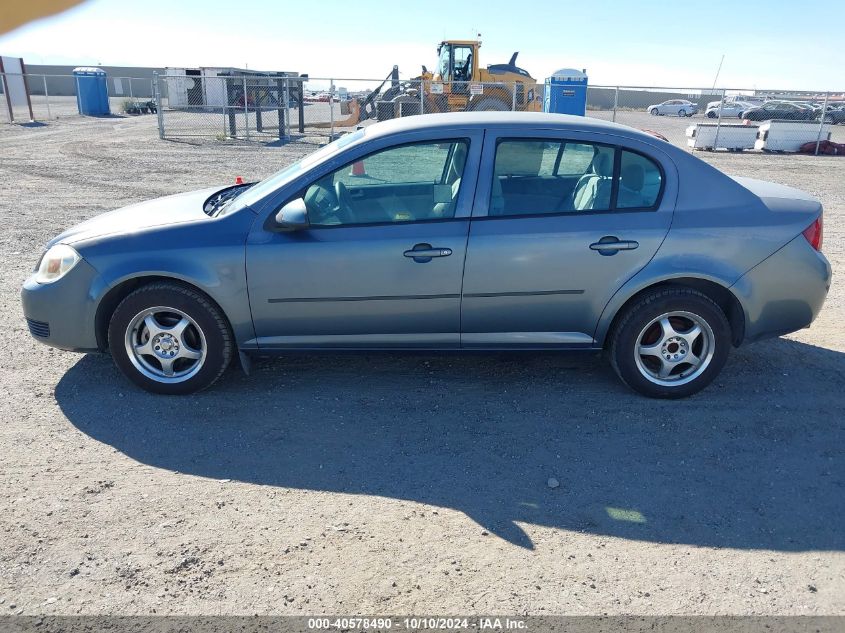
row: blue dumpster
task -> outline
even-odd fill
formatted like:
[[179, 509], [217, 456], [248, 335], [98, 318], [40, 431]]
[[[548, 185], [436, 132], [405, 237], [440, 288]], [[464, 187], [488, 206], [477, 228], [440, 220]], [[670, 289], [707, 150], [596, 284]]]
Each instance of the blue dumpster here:
[[544, 112], [568, 114], [585, 116], [586, 107], [588, 78], [585, 70], [581, 71], [574, 69], [561, 69], [545, 80], [544, 93]]
[[101, 116], [110, 114], [107, 80], [107, 73], [100, 68], [92, 67], [78, 67], [72, 71], [75, 79], [78, 109], [81, 115], [96, 116]]

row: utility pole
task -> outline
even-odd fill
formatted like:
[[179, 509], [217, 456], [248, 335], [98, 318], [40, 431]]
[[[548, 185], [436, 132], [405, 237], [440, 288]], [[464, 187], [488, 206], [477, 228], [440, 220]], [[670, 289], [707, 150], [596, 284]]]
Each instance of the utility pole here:
[[723, 54], [719, 63], [712, 87], [712, 91], [715, 91], [715, 87], [724, 61], [725, 55]]

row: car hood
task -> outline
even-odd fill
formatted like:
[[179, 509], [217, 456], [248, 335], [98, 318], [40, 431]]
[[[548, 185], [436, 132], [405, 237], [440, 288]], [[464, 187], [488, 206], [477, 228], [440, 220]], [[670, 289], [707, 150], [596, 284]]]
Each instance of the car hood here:
[[136, 233], [155, 227], [174, 224], [207, 220], [209, 217], [203, 210], [204, 203], [211, 195], [225, 187], [217, 187], [168, 196], [135, 204], [96, 216], [65, 231], [48, 242], [48, 248], [58, 243], [72, 244], [91, 239], [112, 235]]

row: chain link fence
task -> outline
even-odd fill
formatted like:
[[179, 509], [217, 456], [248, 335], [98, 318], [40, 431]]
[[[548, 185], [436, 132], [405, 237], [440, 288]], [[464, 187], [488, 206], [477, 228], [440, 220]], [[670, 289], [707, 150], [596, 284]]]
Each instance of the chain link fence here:
[[806, 151], [826, 148], [826, 141], [845, 143], [845, 121], [845, 93], [835, 92], [765, 90], [590, 86], [587, 95], [587, 116], [611, 121], [653, 132], [674, 144], [692, 150], [740, 152], [750, 150], [761, 150], [767, 152], [789, 152]]
[[464, 111], [541, 110], [540, 92], [534, 84], [525, 85], [521, 83], [439, 82], [416, 80], [400, 81], [397, 76], [389, 76], [383, 80], [353, 79], [340, 80], [268, 75], [248, 75], [187, 77], [183, 75], [163, 75], [158, 77], [158, 98], [161, 104], [159, 120], [161, 138], [204, 137], [246, 140], [269, 137], [284, 140], [297, 135], [314, 135], [332, 138], [341, 133], [373, 122], [428, 113]]
[[[8, 123], [25, 123], [43, 121], [80, 114], [77, 103], [78, 80], [74, 75], [0, 73], [0, 121]], [[137, 114], [153, 112], [156, 108], [149, 103], [154, 101], [155, 87], [153, 81], [148, 78], [109, 76], [106, 82], [111, 112], [115, 114]], [[29, 96], [28, 102], [24, 99], [10, 99], [5, 87], [16, 84], [20, 88], [24, 88]]]
[[[417, 79], [401, 80], [396, 69], [384, 79], [338, 79], [276, 74], [158, 75], [153, 78], [108, 77], [107, 84], [112, 115], [156, 114], [160, 138], [204, 138], [220, 140], [285, 141], [305, 135], [323, 143], [339, 135], [374, 122], [428, 113], [474, 111], [543, 111], [545, 85], [527, 79], [523, 82], [441, 82]], [[674, 144], [692, 151], [807, 151], [808, 144], [822, 153], [834, 147], [826, 142], [845, 143], [845, 92], [836, 92], [679, 87], [597, 86], [586, 87], [586, 116], [648, 130]], [[78, 114], [76, 77], [70, 75], [0, 75], [0, 120], [18, 123], [47, 120]], [[9, 100], [3, 87], [12, 82], [25, 82], [30, 103]]]

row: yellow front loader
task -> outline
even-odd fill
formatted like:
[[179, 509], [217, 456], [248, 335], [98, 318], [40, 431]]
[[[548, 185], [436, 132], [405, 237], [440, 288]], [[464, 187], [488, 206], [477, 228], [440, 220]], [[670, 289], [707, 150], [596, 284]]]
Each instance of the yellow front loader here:
[[517, 53], [513, 54], [508, 63], [490, 65], [483, 69], [479, 62], [480, 40], [445, 40], [438, 47], [438, 62], [433, 72], [422, 66], [422, 75], [401, 82], [397, 65], [380, 85], [363, 100], [350, 102], [350, 115], [346, 120], [334, 123], [339, 127], [351, 127], [369, 118], [381, 121], [403, 116], [426, 113], [470, 111], [538, 111], [543, 108], [536, 80], [525, 70], [516, 66]]

